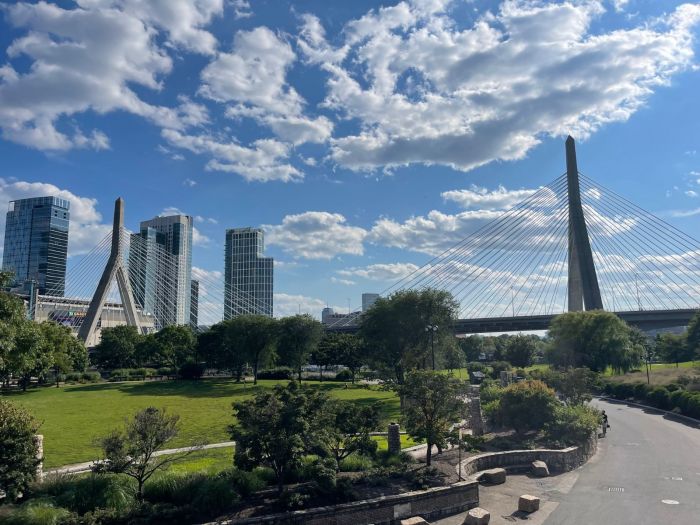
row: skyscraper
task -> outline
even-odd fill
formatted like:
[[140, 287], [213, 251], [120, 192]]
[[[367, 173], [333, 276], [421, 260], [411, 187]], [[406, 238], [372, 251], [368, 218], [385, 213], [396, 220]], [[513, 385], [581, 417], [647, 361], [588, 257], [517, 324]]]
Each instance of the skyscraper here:
[[15, 284], [22, 284], [27, 281], [36, 281], [38, 293], [42, 295], [63, 296], [65, 292], [65, 284], [70, 208], [70, 203], [64, 199], [49, 196], [10, 201], [7, 215], [4, 241], [3, 270], [14, 272]]
[[192, 217], [184, 215], [176, 215], [155, 218], [141, 222], [139, 234], [131, 234], [129, 256], [129, 274], [136, 302], [145, 311], [154, 315], [157, 329], [173, 324], [189, 325], [191, 313], [191, 298]]
[[264, 246], [264, 233], [262, 229], [256, 228], [238, 228], [226, 230], [225, 255], [225, 277], [224, 320], [243, 314], [257, 314], [273, 316], [273, 258], [263, 256]]

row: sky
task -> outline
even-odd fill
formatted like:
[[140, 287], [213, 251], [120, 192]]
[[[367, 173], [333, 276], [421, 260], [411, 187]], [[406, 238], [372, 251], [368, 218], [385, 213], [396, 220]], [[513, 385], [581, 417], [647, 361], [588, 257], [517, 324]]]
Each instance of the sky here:
[[[126, 200], [126, 228], [136, 230], [140, 221], [177, 210], [195, 217], [193, 264], [198, 275], [218, 276], [222, 272], [225, 228], [253, 226], [265, 228], [266, 254], [275, 258], [275, 314], [309, 312], [317, 316], [325, 305], [357, 309], [362, 292], [380, 292], [565, 172], [564, 141], [569, 133], [577, 139], [579, 171], [694, 237], [700, 238], [700, 76], [698, 67], [700, 4], [667, 0], [603, 0], [535, 1], [426, 0], [329, 2], [322, 0], [64, 0], [0, 4], [0, 203], [29, 196], [58, 195], [71, 201], [69, 269], [109, 232], [113, 203], [119, 195]], [[4, 213], [0, 213], [0, 231], [4, 232]]]

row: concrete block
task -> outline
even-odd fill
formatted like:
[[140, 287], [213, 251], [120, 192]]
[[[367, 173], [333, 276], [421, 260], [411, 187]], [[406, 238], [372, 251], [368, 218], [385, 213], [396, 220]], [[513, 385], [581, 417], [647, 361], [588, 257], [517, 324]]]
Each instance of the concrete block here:
[[532, 462], [531, 467], [531, 471], [534, 476], [539, 477], [549, 477], [549, 472], [547, 464], [543, 461], [538, 460]]
[[429, 525], [429, 524], [426, 520], [419, 516], [415, 516], [407, 519], [404, 519], [400, 521], [400, 525]]
[[485, 483], [490, 484], [500, 484], [505, 483], [506, 479], [506, 470], [502, 468], [496, 468], [483, 471], [479, 478], [479, 480]]
[[518, 506], [518, 510], [522, 512], [530, 513], [534, 512], [538, 510], [540, 505], [540, 498], [530, 495], [522, 495], [519, 499]]
[[476, 507], [469, 510], [465, 519], [463, 523], [465, 525], [488, 525], [490, 518], [490, 513], [486, 510], [480, 507]]

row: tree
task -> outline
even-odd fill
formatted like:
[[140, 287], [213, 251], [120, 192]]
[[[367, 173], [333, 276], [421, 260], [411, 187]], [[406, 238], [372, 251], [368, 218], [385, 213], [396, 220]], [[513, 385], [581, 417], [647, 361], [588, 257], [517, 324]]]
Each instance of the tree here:
[[59, 387], [59, 374], [74, 371], [84, 372], [88, 362], [88, 356], [87, 351], [83, 343], [73, 335], [68, 327], [62, 326], [52, 322], [44, 322], [39, 325], [48, 348], [52, 354], [53, 368], [56, 378], [56, 386]]
[[570, 312], [555, 317], [551, 324], [549, 334], [551, 341], [548, 356], [549, 362], [558, 367], [586, 367], [598, 372], [603, 371], [609, 366], [616, 371], [625, 372], [639, 365], [642, 357], [640, 349], [630, 341], [630, 328], [613, 313], [597, 310], [582, 312]]
[[97, 366], [106, 369], [127, 368], [131, 368], [142, 365], [143, 363], [137, 353], [137, 349], [142, 340], [143, 336], [138, 333], [136, 327], [126, 325], [122, 325], [111, 328], [106, 328], [101, 331], [101, 339], [99, 344], [94, 348], [93, 359]]
[[320, 374], [320, 380], [323, 380], [323, 370], [336, 362], [336, 358], [332, 348], [324, 344], [324, 339], [323, 336], [316, 348], [312, 351], [309, 359], [309, 363], [318, 367]]
[[4, 400], [0, 399], [0, 450], [0, 491], [4, 492], [10, 501], [16, 500], [26, 489], [30, 482], [35, 479], [40, 461], [37, 457], [38, 451], [38, 445], [35, 435], [39, 426], [37, 422], [27, 410]]
[[167, 366], [179, 369], [184, 364], [195, 360], [195, 351], [196, 339], [194, 334], [189, 326], [179, 325], [168, 325], [149, 337], [153, 338], [153, 343], [149, 349], [148, 362], [152, 363], [158, 366]]
[[[441, 352], [441, 345], [453, 338], [452, 327], [458, 311], [458, 305], [449, 292], [432, 289], [422, 290], [402, 290], [386, 298], [379, 298], [370, 309], [362, 315], [360, 323], [360, 334], [370, 350], [368, 354], [372, 365], [387, 378], [391, 378], [398, 384], [403, 384], [406, 372], [421, 367], [425, 368], [432, 359], [433, 343], [438, 342], [437, 351]], [[437, 330], [425, 331], [429, 327], [437, 327]]]
[[247, 357], [236, 345], [238, 344], [236, 339], [238, 334], [237, 325], [234, 318], [215, 324], [208, 330], [199, 333], [197, 339], [197, 353], [200, 358], [206, 361], [208, 366], [216, 368], [220, 370], [228, 370], [235, 374], [238, 382], [242, 379]]
[[415, 370], [407, 373], [404, 384], [399, 388], [400, 395], [404, 398], [403, 413], [404, 423], [409, 434], [416, 440], [423, 440], [427, 443], [426, 464], [431, 466], [432, 448], [434, 444], [441, 448], [445, 445], [449, 436], [452, 424], [457, 422], [465, 415], [466, 405], [460, 398], [463, 393], [463, 384], [449, 375], [431, 371]]
[[676, 364], [676, 368], [682, 362], [692, 360], [694, 356], [694, 349], [686, 343], [686, 339], [683, 335], [679, 335], [667, 332], [656, 335], [656, 350], [665, 362], [671, 362]]
[[[15, 347], [15, 335], [19, 326], [25, 322], [26, 316], [24, 305], [21, 299], [3, 291], [0, 291], [0, 380], [8, 380], [12, 373], [11, 366], [11, 356], [14, 355]], [[12, 272], [0, 271], [0, 288], [9, 285], [13, 276]]]
[[464, 353], [459, 347], [455, 339], [453, 339], [450, 344], [446, 344], [444, 348], [444, 363], [445, 367], [450, 373], [456, 369], [460, 369], [466, 365], [466, 359]]
[[176, 436], [178, 431], [179, 416], [167, 414], [165, 409], [148, 407], [137, 412], [132, 419], [127, 420], [124, 431], [116, 429], [109, 434], [99, 439], [99, 444], [102, 449], [104, 458], [93, 465], [93, 471], [97, 473], [120, 473], [125, 474], [135, 479], [137, 483], [137, 501], [143, 501], [143, 487], [146, 481], [155, 473], [174, 461], [181, 459], [184, 455], [166, 455], [156, 456], [155, 453]]
[[470, 336], [458, 338], [458, 344], [465, 356], [467, 362], [479, 361], [480, 355], [484, 350], [484, 341], [483, 337], [476, 335], [472, 335]]
[[257, 375], [259, 367], [271, 362], [275, 354], [275, 348], [278, 337], [277, 320], [261, 315], [241, 315], [232, 319], [227, 326], [227, 342], [245, 355], [247, 362], [253, 367], [254, 384], [257, 384]]
[[510, 385], [503, 389], [499, 402], [498, 413], [498, 418], [504, 425], [512, 427], [518, 434], [528, 430], [540, 430], [554, 418], [556, 408], [558, 404], [554, 391], [541, 381], [534, 380], [515, 383]]
[[279, 333], [278, 350], [281, 363], [294, 369], [298, 375], [298, 381], [302, 381], [302, 369], [308, 362], [311, 355], [321, 340], [323, 329], [322, 324], [307, 314], [302, 314], [279, 319]]
[[688, 353], [692, 356], [691, 359], [700, 359], [700, 313], [696, 313], [691, 319], [687, 328], [686, 337], [686, 342], [688, 349]]
[[354, 334], [335, 333], [331, 353], [336, 356], [337, 363], [347, 367], [351, 374], [351, 381], [354, 385], [357, 373], [365, 363], [365, 348], [364, 343], [361, 338]]
[[301, 464], [302, 457], [309, 452], [321, 450], [319, 433], [324, 426], [315, 422], [324, 417], [323, 407], [327, 401], [327, 395], [314, 390], [301, 388], [296, 382], [291, 382], [285, 387], [278, 385], [271, 391], [265, 390], [257, 392], [253, 398], [232, 404], [237, 423], [230, 427], [231, 438], [236, 442], [234, 461], [239, 468], [249, 470], [260, 465], [268, 466], [274, 471], [279, 493], [283, 490], [284, 481], [287, 475]]
[[531, 365], [537, 348], [536, 336], [527, 336], [519, 334], [508, 339], [505, 345], [505, 359], [516, 367], [526, 367]]
[[25, 392], [33, 375], [43, 380], [54, 364], [53, 356], [48, 346], [40, 325], [32, 321], [24, 321], [18, 324], [14, 333], [14, 343], [12, 351], [9, 356], [9, 368], [12, 374], [18, 377], [22, 387]]
[[372, 455], [376, 452], [377, 442], [371, 439], [370, 432], [375, 431], [380, 423], [380, 411], [378, 405], [362, 406], [349, 401], [329, 400], [326, 404], [326, 415], [328, 419], [323, 422], [323, 435], [322, 440], [325, 444], [329, 454], [334, 458], [337, 471], [340, 467], [340, 462], [353, 453]]
[[568, 405], [581, 405], [591, 400], [591, 396], [597, 377], [596, 373], [587, 368], [583, 367], [582, 368], [559, 370], [552, 369], [540, 372], [541, 380], [560, 394], [564, 401]]

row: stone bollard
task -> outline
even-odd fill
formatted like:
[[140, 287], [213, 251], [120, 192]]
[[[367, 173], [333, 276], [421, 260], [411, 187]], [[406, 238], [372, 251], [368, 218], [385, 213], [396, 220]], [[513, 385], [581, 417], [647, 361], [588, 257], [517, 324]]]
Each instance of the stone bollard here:
[[400, 429], [400, 425], [393, 422], [388, 425], [388, 451], [390, 455], [397, 455], [401, 452]]
[[400, 525], [429, 525], [429, 524], [426, 520], [419, 516], [415, 516], [407, 519], [404, 519], [400, 521]]
[[463, 525], [488, 525], [490, 518], [490, 513], [486, 510], [480, 507], [476, 507], [469, 510], [464, 520]]
[[40, 461], [37, 466], [36, 477], [38, 481], [43, 481], [43, 461], [44, 457], [43, 450], [43, 435], [35, 435], [35, 442], [37, 446], [37, 450], [36, 459]]
[[549, 477], [549, 472], [547, 464], [543, 461], [537, 460], [532, 462], [531, 467], [531, 471], [534, 476], [539, 477]]
[[521, 512], [530, 513], [534, 512], [538, 510], [540, 505], [540, 498], [530, 495], [521, 495], [519, 499], [518, 506], [518, 510]]
[[501, 484], [506, 482], [506, 470], [502, 468], [493, 468], [482, 472], [479, 477], [479, 481], [490, 485], [494, 485]]

